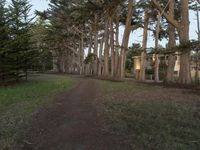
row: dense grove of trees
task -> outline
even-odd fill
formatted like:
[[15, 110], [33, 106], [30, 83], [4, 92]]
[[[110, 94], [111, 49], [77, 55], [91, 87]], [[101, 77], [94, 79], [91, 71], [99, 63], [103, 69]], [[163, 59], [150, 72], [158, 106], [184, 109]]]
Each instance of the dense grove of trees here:
[[39, 70], [45, 69], [44, 63], [48, 68], [52, 68], [52, 57], [50, 53], [45, 46], [46, 40], [46, 35], [47, 30], [45, 27], [46, 23], [40, 19], [35, 20], [35, 17], [30, 16], [31, 6], [28, 0], [12, 0], [9, 2], [5, 0], [0, 0], [0, 82], [19, 81], [22, 77], [27, 79], [28, 75], [28, 71]]
[[[154, 73], [155, 82], [159, 82], [160, 51], [159, 42], [163, 38], [167, 38], [169, 42], [166, 49], [170, 50], [168, 60], [168, 65], [166, 71], [165, 83], [169, 83], [174, 82], [173, 75], [174, 73], [175, 57], [176, 52], [179, 52], [180, 58], [180, 71], [178, 83], [183, 84], [192, 84], [190, 68], [190, 56], [192, 48], [189, 39], [189, 6], [194, 9], [195, 3], [198, 7], [197, 1], [181, 0], [182, 1], [169, 0], [162, 1], [156, 0], [143, 1], [125, 0], [101, 1], [97, 0], [85, 1], [72, 0], [68, 1], [60, 1], [52, 0], [50, 10], [46, 12], [49, 16], [50, 21], [55, 28], [66, 32], [58, 32], [52, 36], [65, 37], [66, 41], [63, 42], [62, 47], [66, 44], [72, 48], [74, 53], [78, 53], [78, 70], [82, 73], [89, 75], [95, 75], [116, 78], [124, 78], [125, 74], [125, 68], [127, 60], [128, 49], [128, 44], [131, 32], [139, 28], [144, 28], [142, 46], [140, 50], [141, 56], [141, 63], [139, 79], [141, 81], [145, 81], [147, 37], [148, 30], [153, 30], [155, 41], [155, 47], [153, 50], [154, 54], [155, 52]], [[122, 41], [119, 38], [120, 26], [124, 26], [124, 31]], [[177, 49], [176, 41], [177, 37], [181, 46]], [[88, 56], [83, 56], [86, 52], [82, 52], [87, 49], [88, 51]], [[69, 52], [69, 47], [65, 49]], [[149, 27], [155, 26], [155, 29]], [[87, 61], [83, 62], [85, 57]]]
[[18, 1], [12, 0], [9, 6], [5, 8], [5, 2], [6, 1], [2, 0], [0, 2], [1, 7], [0, 22], [1, 22], [0, 27], [0, 31], [1, 45], [0, 50], [1, 48], [0, 55], [0, 68], [1, 68], [0, 72], [0, 76], [1, 80], [11, 79], [14, 78], [15, 80], [19, 80], [22, 76], [26, 76], [28, 68], [30, 64], [30, 60], [32, 56], [32, 50], [29, 48], [30, 44], [30, 36], [28, 32], [30, 24], [30, 20], [29, 16], [30, 6], [26, 0], [22, 1]]
[[[190, 69], [191, 51], [196, 50], [196, 67], [199, 68], [198, 55], [199, 42], [191, 42], [189, 39], [189, 9], [193, 9], [198, 13], [198, 1], [194, 0], [141, 0], [139, 1], [133, 0], [50, 0], [50, 8], [43, 12], [37, 12], [38, 17], [32, 20], [29, 13], [31, 7], [27, 0], [12, 0], [8, 7], [5, 4], [5, 0], [0, 0], [0, 59], [0, 77], [2, 81], [6, 78], [14, 78], [17, 80], [22, 76], [26, 76], [28, 70], [37, 70], [44, 71], [53, 69], [55, 71], [63, 73], [77, 73], [87, 75], [92, 75], [101, 77], [121, 79], [125, 77], [126, 68], [131, 70], [132, 64], [131, 59], [134, 53], [136, 53], [141, 56], [140, 70], [138, 80], [142, 81], [146, 81], [146, 71], [147, 49], [148, 31], [152, 31], [155, 42], [155, 47], [151, 52], [154, 56], [154, 76], [155, 82], [159, 82], [160, 58], [160, 53], [168, 55], [168, 62], [165, 71], [164, 82], [168, 84], [174, 82], [174, 69], [177, 52], [180, 56], [180, 71], [179, 78], [177, 82], [181, 84], [191, 84], [192, 81]], [[139, 28], [143, 28], [143, 40], [140, 46], [134, 44], [137, 48], [129, 47], [130, 33]], [[166, 48], [161, 50], [158, 42], [164, 38], [168, 38], [168, 43]], [[197, 32], [199, 37], [199, 27], [193, 27]], [[121, 41], [120, 35], [122, 32], [121, 25], [124, 29]], [[195, 77], [198, 78], [198, 70]], [[179, 44], [176, 43], [179, 38]]]

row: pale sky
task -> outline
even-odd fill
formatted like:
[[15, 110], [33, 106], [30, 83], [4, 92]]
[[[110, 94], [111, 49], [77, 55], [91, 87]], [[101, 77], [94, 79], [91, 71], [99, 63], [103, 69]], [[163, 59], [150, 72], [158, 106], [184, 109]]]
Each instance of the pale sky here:
[[30, 1], [33, 6], [32, 10], [33, 9], [34, 10], [38, 10], [42, 11], [47, 9], [48, 7], [48, 0], [30, 0]]
[[[190, 39], [197, 39], [197, 35], [196, 33], [197, 27], [196, 14], [194, 12], [190, 12]], [[42, 11], [47, 9], [48, 7], [48, 0], [30, 0], [32, 5], [33, 5], [33, 13], [34, 11], [34, 10], [38, 10]], [[132, 33], [131, 34], [129, 42], [129, 46], [131, 46], [133, 42], [134, 43], [138, 43], [142, 42], [142, 29], [138, 30]], [[154, 43], [153, 36], [152, 38], [149, 31], [148, 46], [146, 47], [154, 47]], [[162, 40], [162, 43], [161, 40], [159, 44], [165, 46], [167, 42], [166, 40]], [[122, 40], [123, 32], [123, 28], [121, 28], [121, 31], [120, 36]]]

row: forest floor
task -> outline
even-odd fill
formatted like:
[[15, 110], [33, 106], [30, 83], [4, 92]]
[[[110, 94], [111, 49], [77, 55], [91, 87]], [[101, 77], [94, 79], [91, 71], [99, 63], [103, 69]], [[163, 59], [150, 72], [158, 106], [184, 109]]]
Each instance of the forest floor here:
[[[147, 84], [139, 83], [133, 80], [129, 80], [122, 82], [115, 82], [99, 80], [89, 78], [73, 77], [70, 79], [76, 81], [74, 86], [65, 90], [63, 89], [55, 94], [45, 97], [48, 99], [52, 99], [51, 102], [46, 103], [36, 110], [32, 114], [24, 131], [22, 136], [18, 139], [17, 144], [13, 149], [20, 150], [123, 150], [164, 149], [200, 149], [200, 95], [199, 91], [187, 89], [167, 88], [160, 85]], [[1, 113], [0, 120], [1, 122]]]

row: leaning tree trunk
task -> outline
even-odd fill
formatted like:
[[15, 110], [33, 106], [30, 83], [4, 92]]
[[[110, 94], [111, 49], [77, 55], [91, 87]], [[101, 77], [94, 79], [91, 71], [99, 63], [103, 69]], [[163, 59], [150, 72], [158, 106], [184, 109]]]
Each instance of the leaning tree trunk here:
[[[189, 7], [188, 0], [181, 0], [181, 18], [182, 18], [180, 23], [180, 27], [178, 33], [179, 31], [180, 44], [184, 45], [184, 44], [189, 42]], [[190, 49], [186, 47], [182, 49], [182, 52], [180, 58], [180, 72], [179, 76], [178, 83], [183, 84], [190, 84], [192, 83], [190, 67]]]
[[141, 61], [140, 65], [141, 63], [139, 77], [139, 81], [145, 81], [146, 77], [145, 78], [146, 63], [146, 54], [147, 40], [148, 24], [149, 20], [148, 11], [149, 10], [145, 9], [144, 24], [143, 37], [142, 48], [141, 57]]
[[129, 0], [128, 3], [128, 14], [126, 19], [126, 23], [124, 33], [122, 44], [121, 56], [120, 65], [120, 78], [124, 78], [125, 76], [125, 71], [126, 55], [126, 51], [128, 47], [129, 37], [130, 37], [131, 27], [132, 27], [131, 25], [133, 13], [133, 0]]
[[156, 31], [155, 46], [155, 58], [154, 73], [154, 78], [155, 82], [159, 82], [159, 69], [160, 61], [158, 51], [158, 46], [159, 34], [160, 30], [159, 32], [160, 28], [160, 20], [161, 16], [160, 11], [157, 17], [157, 24]]
[[[168, 84], [173, 83], [174, 79], [174, 70], [176, 59], [175, 54], [174, 56], [174, 52], [172, 52], [171, 54], [170, 52], [168, 59], [168, 63], [166, 75], [164, 81], [165, 84]], [[169, 23], [168, 28], [169, 41], [168, 45], [170, 45], [167, 47], [172, 48], [176, 46], [176, 37], [175, 30], [174, 26], [173, 26], [170, 24]], [[170, 17], [174, 18], [174, 4], [175, 6], [174, 0], [172, 0], [171, 2], [170, 0], [169, 7], [169, 13]]]
[[106, 21], [105, 29], [104, 42], [105, 42], [104, 51], [104, 70], [103, 75], [105, 76], [109, 76], [109, 20]]

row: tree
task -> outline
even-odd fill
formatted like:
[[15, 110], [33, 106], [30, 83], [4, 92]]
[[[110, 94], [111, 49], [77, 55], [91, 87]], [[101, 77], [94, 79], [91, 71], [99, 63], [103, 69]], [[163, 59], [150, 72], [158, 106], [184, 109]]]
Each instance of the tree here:
[[161, 16], [160, 12], [158, 12], [157, 19], [156, 29], [155, 40], [155, 51], [154, 58], [155, 56], [154, 73], [154, 78], [155, 82], [159, 82], [159, 69], [160, 61], [158, 52], [159, 50], [159, 41], [160, 27]]
[[13, 69], [15, 70], [14, 74], [17, 81], [22, 77], [27, 77], [28, 70], [32, 63], [33, 58], [35, 51], [31, 49], [30, 36], [29, 31], [31, 24], [32, 19], [30, 18], [29, 14], [31, 9], [31, 5], [30, 5], [28, 0], [12, 0], [10, 5], [9, 6], [9, 15], [10, 23], [11, 35], [10, 33], [11, 41], [10, 47], [12, 54], [11, 52], [10, 57], [12, 57]]
[[[174, 75], [174, 70], [176, 58], [174, 53], [170, 53], [168, 59], [168, 63], [167, 68], [166, 75], [164, 80], [165, 84], [169, 84], [173, 82], [174, 80], [173, 81]], [[169, 38], [168, 48], [170, 49], [176, 46], [176, 35], [174, 26], [169, 23], [168, 24], [168, 31], [167, 29]], [[171, 18], [174, 18], [175, 16], [175, 1], [171, 0], [169, 3], [169, 14]]]
[[125, 69], [126, 55], [126, 51], [128, 47], [128, 45], [130, 33], [132, 30], [132, 26], [131, 22], [132, 24], [133, 8], [133, 4], [135, 4], [135, 0], [133, 3], [133, 0], [128, 0], [128, 13], [127, 15], [125, 28], [122, 42], [122, 48], [121, 52], [120, 65], [120, 77], [123, 78], [124, 78], [125, 74], [123, 73], [125, 73]]
[[35, 70], [45, 72], [45, 71], [53, 69], [53, 62], [52, 53], [50, 50], [49, 44], [48, 41], [48, 32], [49, 28], [47, 23], [44, 18], [43, 18], [39, 16], [38, 17], [36, 21], [32, 27], [30, 28], [31, 42], [32, 45], [31, 46], [35, 51], [35, 56], [33, 56], [33, 61], [32, 70]]
[[66, 73], [71, 73], [74, 68], [74, 66], [79, 68], [79, 73], [83, 74], [84, 70], [84, 48], [85, 34], [83, 30], [84, 30], [84, 22], [87, 18], [83, 18], [81, 14], [82, 10], [82, 5], [83, 1], [71, 1], [63, 0], [59, 1], [55, 0], [51, 0], [50, 3], [50, 8], [47, 13], [47, 18], [49, 19], [50, 23], [49, 31], [49, 35], [48, 35], [52, 53], [54, 54], [54, 58], [56, 58], [56, 59], [55, 63], [59, 72]]
[[145, 81], [145, 77], [146, 63], [146, 56], [147, 40], [147, 35], [148, 29], [149, 19], [148, 10], [149, 9], [145, 8], [144, 13], [144, 22], [143, 37], [142, 45], [141, 60], [141, 64], [139, 77], [139, 81]]
[[9, 36], [9, 26], [7, 18], [8, 16], [7, 11], [8, 11], [6, 7], [5, 6], [5, 0], [0, 0], [0, 81], [5, 81], [8, 77], [11, 72], [10, 67], [12, 66], [11, 64], [9, 65], [7, 64], [11, 61], [10, 60], [8, 57], [9, 50], [8, 45], [10, 39]]
[[[179, 37], [180, 43], [182, 45], [184, 45], [189, 42], [189, 5], [188, 0], [181, 0], [181, 17], [180, 21], [175, 20], [174, 18], [164, 11], [163, 10], [163, 9], [156, 0], [151, 0], [152, 4], [161, 12], [170, 24], [171, 24], [177, 29]], [[188, 46], [184, 47], [181, 53], [180, 60], [180, 72], [178, 82], [181, 84], [191, 84], [192, 82], [191, 78], [190, 65], [190, 51], [188, 47], [186, 47]]]

